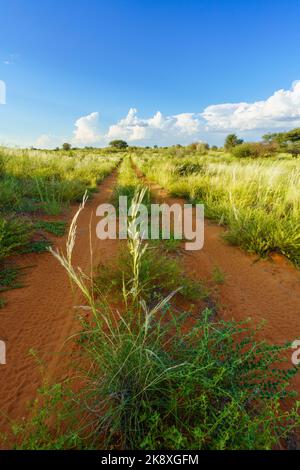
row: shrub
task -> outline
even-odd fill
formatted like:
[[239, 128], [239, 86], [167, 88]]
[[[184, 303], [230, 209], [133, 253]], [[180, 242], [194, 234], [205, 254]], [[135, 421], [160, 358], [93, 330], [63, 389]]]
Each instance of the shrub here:
[[0, 218], [0, 261], [6, 257], [12, 254], [17, 252], [21, 248], [27, 245], [28, 242], [32, 233], [32, 225], [25, 221], [21, 219], [11, 218], [13, 219], [8, 219]]
[[269, 157], [275, 154], [278, 149], [277, 144], [253, 143], [244, 143], [234, 147], [231, 152], [235, 157], [240, 158], [264, 158]]

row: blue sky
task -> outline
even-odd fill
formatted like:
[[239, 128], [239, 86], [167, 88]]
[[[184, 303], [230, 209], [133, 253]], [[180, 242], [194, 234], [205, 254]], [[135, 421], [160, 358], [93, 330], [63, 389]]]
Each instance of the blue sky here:
[[70, 140], [75, 145], [105, 145], [110, 139], [120, 137], [136, 145], [186, 143], [201, 140], [220, 144], [228, 132], [234, 131], [250, 140], [258, 137], [267, 130], [290, 128], [300, 124], [300, 85], [296, 81], [300, 76], [299, 52], [300, 48], [300, 2], [296, 0], [282, 1], [202, 0], [39, 0], [2, 0], [0, 7], [1, 19], [0, 42], [0, 79], [6, 83], [6, 105], [0, 105], [0, 143], [51, 147]]

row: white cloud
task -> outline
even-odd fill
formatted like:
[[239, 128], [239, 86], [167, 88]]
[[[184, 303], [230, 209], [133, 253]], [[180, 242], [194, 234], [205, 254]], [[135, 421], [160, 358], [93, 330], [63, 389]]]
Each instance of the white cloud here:
[[36, 140], [34, 144], [34, 147], [45, 149], [48, 149], [58, 147], [62, 145], [63, 141], [63, 138], [48, 134], [41, 134]]
[[165, 117], [158, 111], [153, 117], [146, 119], [139, 118], [135, 108], [131, 108], [125, 118], [121, 119], [118, 123], [111, 126], [108, 131], [107, 136], [108, 139], [122, 138], [130, 142], [146, 140], [157, 140], [161, 141], [173, 139], [179, 136], [182, 137], [189, 137], [197, 134], [200, 128], [200, 123], [199, 116], [194, 113], [184, 113]]
[[227, 131], [231, 130], [242, 131], [283, 128], [284, 127], [292, 127], [299, 126], [300, 122], [300, 80], [293, 83], [291, 90], [278, 90], [271, 96], [268, 99], [251, 103], [244, 102], [238, 103], [228, 103], [208, 106], [201, 115], [206, 120], [207, 126], [207, 130], [216, 130]]
[[99, 112], [93, 112], [90, 114], [82, 117], [76, 120], [75, 125], [76, 129], [74, 131], [74, 139], [76, 143], [83, 144], [94, 144], [98, 142], [101, 138], [98, 128]]

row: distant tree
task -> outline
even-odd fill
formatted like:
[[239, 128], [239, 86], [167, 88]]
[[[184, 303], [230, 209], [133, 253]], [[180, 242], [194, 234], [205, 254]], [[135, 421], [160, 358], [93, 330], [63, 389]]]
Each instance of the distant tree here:
[[109, 144], [111, 147], [119, 149], [124, 149], [128, 147], [128, 145], [126, 141], [119, 139], [118, 139], [111, 141]]
[[71, 144], [67, 143], [63, 143], [62, 148], [65, 152], [66, 151], [71, 150]]
[[158, 145], [154, 145], [153, 148], [156, 149], [158, 148]]
[[237, 134], [230, 134], [226, 137], [225, 144], [226, 145], [224, 145], [227, 150], [231, 149], [234, 147], [243, 143], [243, 139], [239, 139], [236, 135]]
[[218, 148], [216, 145], [214, 145], [210, 148], [215, 151], [219, 149]]
[[268, 143], [273, 145], [277, 145], [277, 150], [289, 153], [293, 156], [296, 157], [300, 155], [300, 128], [296, 128], [287, 132], [273, 133], [268, 133], [263, 136], [263, 140]]

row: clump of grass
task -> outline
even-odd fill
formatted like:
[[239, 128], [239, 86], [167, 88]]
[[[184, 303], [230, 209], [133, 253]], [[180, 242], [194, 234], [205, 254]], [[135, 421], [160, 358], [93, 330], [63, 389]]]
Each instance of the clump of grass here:
[[223, 284], [225, 281], [225, 275], [224, 273], [219, 266], [214, 266], [212, 273], [212, 278], [215, 283], [219, 284]]
[[[145, 249], [139, 268], [139, 277], [145, 299], [149, 301], [162, 297], [166, 292], [175, 290], [181, 287], [180, 294], [189, 300], [193, 301], [208, 298], [208, 291], [205, 286], [188, 278], [184, 273], [177, 260], [169, 256], [160, 245], [150, 246]], [[99, 265], [95, 279], [96, 288], [103, 293], [109, 294], [113, 291], [118, 292], [121, 297], [124, 285], [129, 291], [131, 287], [132, 275], [131, 256], [126, 247], [120, 252], [117, 262], [107, 265]]]
[[145, 243], [140, 237], [140, 227], [135, 225], [135, 221], [137, 220], [139, 208], [143, 201], [147, 188], [140, 189], [142, 190], [137, 189], [135, 195], [132, 201], [131, 211], [132, 215], [129, 222], [128, 231], [128, 245], [123, 248], [120, 252], [117, 262], [113, 261], [111, 264], [99, 265], [95, 279], [95, 288], [102, 293], [106, 292], [108, 294], [113, 290], [118, 292], [122, 296], [124, 291], [135, 292], [137, 297], [137, 284], [143, 293], [143, 297], [148, 301], [159, 299], [168, 292], [177, 290], [180, 286], [180, 293], [189, 300], [197, 300], [208, 296], [207, 289], [202, 285], [188, 278], [184, 273], [177, 260], [169, 256], [168, 252], [163, 243]]
[[14, 289], [22, 287], [24, 285], [20, 282], [20, 278], [23, 274], [23, 270], [20, 268], [12, 265], [2, 264], [0, 266], [0, 292], [4, 292], [11, 289]]

